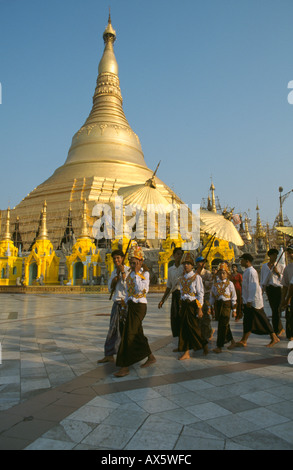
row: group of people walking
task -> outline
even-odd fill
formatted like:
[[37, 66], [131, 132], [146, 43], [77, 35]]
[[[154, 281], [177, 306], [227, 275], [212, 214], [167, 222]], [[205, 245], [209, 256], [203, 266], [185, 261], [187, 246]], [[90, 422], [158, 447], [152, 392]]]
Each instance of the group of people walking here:
[[[246, 347], [250, 334], [271, 336], [267, 347], [272, 347], [280, 341], [279, 336], [284, 333], [280, 312], [286, 307], [286, 335], [289, 340], [293, 339], [293, 309], [290, 302], [293, 297], [293, 244], [288, 247], [288, 256], [292, 262], [284, 269], [277, 262], [278, 249], [268, 250], [269, 262], [262, 266], [260, 277], [253, 265], [253, 256], [248, 252], [239, 257], [241, 265], [244, 270], [243, 274], [238, 271], [236, 263], [231, 266], [226, 262], [222, 262], [211, 272], [205, 268], [207, 260], [200, 256], [196, 260], [191, 252], [184, 252], [179, 246], [173, 250], [174, 263], [168, 270], [168, 277], [166, 289], [158, 306], [160, 310], [168, 297], [172, 295], [170, 317], [171, 331], [174, 338], [178, 338], [178, 346], [172, 351], [180, 353], [179, 360], [190, 359], [190, 351], [203, 350], [204, 356], [209, 353], [208, 345], [215, 331], [212, 327], [212, 319], [218, 323], [216, 348], [212, 351], [218, 354], [222, 352], [223, 347], [227, 344], [229, 350], [239, 347]], [[151, 350], [143, 331], [142, 323], [147, 311], [147, 294], [149, 290], [149, 272], [144, 263], [144, 255], [142, 249], [136, 245], [130, 251], [128, 256], [130, 269], [124, 263], [125, 255], [121, 250], [115, 250], [112, 255], [115, 268], [109, 280], [108, 285], [113, 301], [108, 334], [105, 343], [105, 356], [97, 363], [114, 362], [116, 354], [116, 365], [121, 368], [114, 374], [118, 378], [128, 375], [130, 366], [146, 358], [141, 367], [148, 367], [155, 363], [156, 359]], [[238, 342], [234, 340], [230, 326], [231, 315], [237, 321], [243, 318], [243, 336]], [[266, 292], [272, 312], [272, 325], [264, 312], [263, 292]]]

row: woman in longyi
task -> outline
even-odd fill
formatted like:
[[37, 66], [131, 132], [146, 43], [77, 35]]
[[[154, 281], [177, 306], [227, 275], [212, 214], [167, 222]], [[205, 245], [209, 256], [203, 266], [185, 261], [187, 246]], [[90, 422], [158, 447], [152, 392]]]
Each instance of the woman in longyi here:
[[156, 360], [151, 350], [147, 339], [144, 335], [142, 323], [147, 311], [147, 300], [146, 295], [149, 290], [149, 272], [143, 268], [144, 255], [140, 247], [136, 246], [129, 251], [130, 267], [131, 271], [126, 280], [126, 289], [125, 306], [127, 313], [116, 361], [116, 365], [120, 367], [120, 370], [114, 374], [117, 377], [123, 377], [129, 374], [129, 367], [147, 357], [146, 362], [140, 367], [148, 367], [156, 362]]
[[195, 264], [193, 255], [189, 252], [185, 252], [183, 256], [181, 262], [183, 264], [184, 270], [182, 277], [179, 279], [181, 303], [181, 311], [180, 316], [181, 320], [178, 347], [178, 351], [183, 352], [183, 353], [179, 360], [190, 359], [190, 349], [196, 350], [203, 349], [204, 354], [208, 354], [208, 341], [202, 337], [201, 329], [199, 323], [199, 318], [203, 316], [202, 308], [204, 297], [204, 289], [201, 276], [193, 271], [194, 265]]

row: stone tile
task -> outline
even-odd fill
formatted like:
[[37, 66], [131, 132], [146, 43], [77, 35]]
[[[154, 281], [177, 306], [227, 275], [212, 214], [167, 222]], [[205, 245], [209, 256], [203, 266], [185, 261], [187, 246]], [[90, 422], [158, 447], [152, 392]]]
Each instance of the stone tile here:
[[112, 409], [101, 407], [84, 405], [76, 411], [67, 417], [73, 420], [82, 421], [92, 423], [100, 423], [111, 414], [112, 410]]
[[283, 423], [289, 421], [289, 419], [274, 412], [266, 408], [261, 407], [259, 408], [245, 411], [238, 413], [238, 416], [246, 419], [256, 424], [260, 427], [264, 428], [275, 425]]
[[174, 434], [180, 434], [182, 430], [184, 424], [178, 423], [173, 420], [171, 425], [171, 421], [165, 417], [167, 416], [162, 413], [160, 414], [150, 415], [144, 422], [141, 427], [140, 429], [144, 431], [154, 431], [159, 432], [164, 434], [168, 434], [171, 430], [173, 435]]
[[186, 388], [181, 385], [174, 383], [173, 385], [172, 383], [170, 384], [162, 385], [153, 387], [153, 390], [160, 394], [160, 395], [171, 399], [172, 397], [182, 393], [185, 392], [186, 392]]
[[276, 436], [272, 433], [267, 430], [260, 430], [257, 431], [241, 435], [237, 437], [233, 438], [233, 442], [237, 445], [244, 446], [249, 448], [253, 450], [292, 450], [292, 444], [283, 439]]
[[94, 448], [98, 448], [113, 449], [111, 450], [120, 449], [124, 449], [127, 444], [135, 433], [136, 429], [133, 429], [112, 425], [101, 424], [95, 428], [86, 438], [82, 440], [81, 444], [93, 446]]
[[178, 405], [170, 400], [164, 397], [159, 397], [161, 398], [156, 398], [140, 401], [137, 402], [138, 405], [147, 412], [150, 413], [155, 413], [163, 411], [172, 410], [178, 408]]
[[195, 450], [224, 450], [225, 446], [225, 440], [219, 439], [213, 439], [209, 438], [207, 439], [200, 437], [195, 437], [183, 435], [179, 437], [179, 438], [173, 450], [184, 450], [188, 451]]
[[257, 406], [256, 404], [242, 397], [234, 396], [232, 397], [226, 398], [218, 400], [215, 401], [215, 403], [233, 413], [238, 413], [238, 412], [256, 408]]
[[32, 443], [25, 448], [25, 450], [72, 450], [76, 443], [72, 442], [64, 441], [45, 438], [42, 437], [37, 439]]
[[265, 406], [269, 405], [283, 401], [283, 398], [280, 398], [275, 395], [272, 394], [264, 391], [256, 391], [258, 392], [254, 392], [242, 395], [242, 399], [243, 398], [252, 402], [260, 406]]
[[166, 419], [173, 423], [174, 422], [184, 425], [191, 424], [201, 420], [194, 415], [186, 410], [182, 408], [178, 408], [167, 411], [165, 411], [157, 413], [153, 416], [159, 417], [163, 417], [161, 418]]
[[82, 441], [96, 426], [96, 424], [83, 422], [69, 419], [64, 419], [56, 426], [51, 429], [41, 437], [45, 438], [64, 441], [68, 441], [78, 443]]
[[178, 406], [183, 407], [181, 408], [186, 408], [193, 405], [205, 403], [206, 399], [202, 396], [196, 393], [187, 390], [186, 389], [184, 393], [177, 394], [173, 396], [168, 397], [170, 400]]
[[203, 380], [199, 379], [194, 379], [196, 380], [192, 380], [179, 382], [179, 385], [181, 385], [185, 388], [191, 391], [195, 391], [195, 392], [208, 389], [210, 388], [214, 389], [215, 388], [214, 385], [207, 382]]
[[293, 420], [293, 401], [286, 401], [279, 402], [269, 406], [267, 406], [268, 409], [287, 418], [291, 420]]
[[217, 417], [218, 418], [208, 420], [207, 422], [210, 426], [214, 428], [229, 438], [231, 438], [239, 435], [248, 433], [259, 429], [261, 426], [256, 423], [250, 421], [239, 416], [239, 414], [234, 414], [229, 416]]
[[141, 402], [142, 400], [146, 400], [158, 398], [161, 398], [161, 395], [151, 388], [142, 388], [140, 389], [130, 390], [126, 390], [125, 393], [130, 399], [136, 402]]
[[148, 415], [144, 410], [136, 411], [132, 410], [131, 413], [127, 410], [122, 410], [118, 408], [110, 411], [107, 417], [103, 420], [103, 424], [108, 425], [112, 425], [110, 426], [116, 425], [123, 429], [126, 428], [137, 429], [144, 422]]
[[139, 429], [130, 440], [124, 448], [124, 450], [149, 450], [160, 449], [160, 451], [167, 450], [172, 450], [174, 447], [178, 438], [178, 434], [164, 433], [154, 431], [146, 431]]
[[293, 446], [293, 421], [287, 421], [285, 423], [270, 427], [267, 428], [267, 431], [271, 432], [273, 435], [277, 436], [282, 439], [289, 443]]
[[207, 403], [190, 406], [186, 407], [186, 410], [193, 414], [197, 417], [202, 420], [206, 420], [214, 418], [231, 414], [228, 410], [216, 404], [211, 402], [207, 402]]

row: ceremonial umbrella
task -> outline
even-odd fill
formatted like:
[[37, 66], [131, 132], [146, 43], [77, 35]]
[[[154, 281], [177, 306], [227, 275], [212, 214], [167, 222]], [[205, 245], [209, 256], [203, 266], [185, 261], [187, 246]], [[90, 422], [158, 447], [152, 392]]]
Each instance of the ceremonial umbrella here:
[[172, 206], [170, 203], [161, 193], [156, 187], [153, 177], [142, 184], [134, 185], [120, 188], [117, 193], [119, 196], [123, 197], [123, 206], [130, 205], [136, 208], [142, 209], [143, 211], [147, 211], [159, 213], [164, 213], [172, 211]]
[[230, 242], [238, 246], [243, 246], [244, 242], [234, 224], [229, 220], [222, 215], [214, 212], [201, 209], [200, 212], [200, 229], [216, 238]]
[[283, 226], [279, 227], [275, 227], [276, 229], [277, 230], [285, 234], [291, 236], [289, 237], [293, 237], [293, 227], [286, 227]]

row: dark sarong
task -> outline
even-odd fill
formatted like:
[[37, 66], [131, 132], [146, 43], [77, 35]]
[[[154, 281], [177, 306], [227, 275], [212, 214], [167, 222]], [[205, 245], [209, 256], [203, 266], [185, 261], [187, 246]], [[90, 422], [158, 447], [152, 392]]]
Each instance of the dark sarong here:
[[222, 348], [224, 344], [233, 340], [233, 336], [231, 330], [229, 322], [230, 322], [230, 317], [232, 305], [230, 301], [217, 300], [215, 303], [216, 316], [218, 320], [217, 347]]
[[117, 354], [116, 365], [120, 367], [127, 367], [145, 358], [151, 354], [151, 352], [147, 338], [144, 335], [142, 326], [142, 322], [146, 314], [147, 308], [147, 304], [143, 303], [134, 303], [133, 301], [129, 300], [127, 304], [127, 308], [128, 312], [121, 338], [120, 346]]
[[198, 350], [203, 348], [208, 342], [207, 340], [202, 337], [201, 330], [199, 324], [199, 320], [197, 316], [198, 311], [198, 307], [196, 301], [182, 300], [181, 303], [181, 323], [179, 337], [178, 349], [181, 353], [187, 351], [191, 349]]
[[250, 332], [257, 335], [270, 335], [274, 332], [272, 326], [269, 321], [265, 313], [263, 308], [259, 309], [252, 307], [248, 307], [244, 303], [244, 309], [243, 328], [244, 334]]
[[179, 336], [180, 328], [180, 290], [176, 289], [172, 294], [171, 311], [170, 319], [171, 323], [171, 329], [173, 337], [177, 337]]
[[203, 317], [198, 319], [201, 331], [202, 336], [208, 341], [211, 337], [213, 333], [213, 332], [210, 315], [208, 314], [209, 302], [209, 295], [205, 295], [204, 298], [204, 303], [202, 308], [203, 316]]
[[283, 327], [281, 319], [281, 314], [279, 310], [280, 304], [281, 304], [282, 292], [282, 288], [278, 286], [268, 285], [266, 288], [266, 292], [272, 313], [272, 323], [274, 331], [277, 335], [282, 331]]
[[291, 304], [286, 309], [286, 336], [289, 340], [293, 338], [293, 298], [292, 296]]
[[105, 356], [111, 356], [117, 354], [119, 347], [121, 339], [120, 326], [121, 304], [118, 302], [114, 302], [112, 308], [111, 312], [109, 328], [104, 347]]

